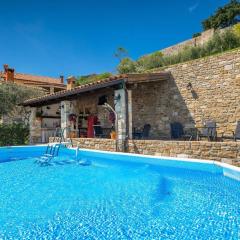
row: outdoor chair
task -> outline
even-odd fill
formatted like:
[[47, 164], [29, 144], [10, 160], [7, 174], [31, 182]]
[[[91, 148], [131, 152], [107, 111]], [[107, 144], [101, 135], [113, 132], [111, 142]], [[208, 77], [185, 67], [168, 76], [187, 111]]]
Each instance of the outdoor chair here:
[[142, 131], [138, 132], [134, 131], [133, 134], [133, 138], [136, 139], [145, 139], [149, 138], [150, 131], [151, 129], [151, 125], [149, 124], [145, 124]]
[[143, 130], [142, 134], [142, 138], [144, 139], [148, 138], [150, 133], [151, 127], [151, 125], [149, 124], [145, 124]]
[[240, 121], [238, 121], [236, 127], [235, 131], [233, 131], [232, 130], [231, 135], [226, 135], [226, 133], [223, 133], [222, 135], [222, 139], [231, 139], [235, 141], [240, 140]]
[[216, 141], [217, 139], [217, 132], [216, 127], [217, 129], [216, 122], [214, 121], [208, 121], [204, 124], [206, 125], [200, 129], [202, 130], [199, 131], [197, 136], [197, 140], [201, 140], [202, 138], [206, 138], [210, 141]]
[[182, 137], [183, 137], [184, 140], [190, 140], [188, 141], [196, 140], [197, 136], [197, 129], [192, 127], [193, 128], [184, 128], [184, 132]]
[[101, 126], [94, 126], [94, 136], [98, 138], [103, 138], [104, 137], [103, 130]]
[[184, 134], [183, 126], [182, 124], [178, 122], [175, 122], [170, 124], [171, 130], [171, 138], [173, 139], [177, 139], [182, 138], [182, 137]]
[[190, 141], [196, 139], [196, 134], [197, 136], [196, 129], [194, 128], [186, 128], [185, 130], [182, 124], [178, 122], [173, 122], [175, 123], [171, 123], [171, 138], [174, 139], [179, 139], [188, 140]]

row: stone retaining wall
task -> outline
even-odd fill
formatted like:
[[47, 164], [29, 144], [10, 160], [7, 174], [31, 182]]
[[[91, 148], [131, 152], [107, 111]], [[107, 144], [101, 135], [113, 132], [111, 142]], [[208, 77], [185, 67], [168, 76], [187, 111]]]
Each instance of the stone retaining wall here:
[[[240, 167], [240, 142], [218, 142], [196, 141], [171, 141], [149, 140], [128, 140], [128, 152], [133, 153], [150, 155], [167, 156], [173, 157], [194, 158], [199, 159], [212, 160], [229, 163]], [[79, 143], [80, 148], [100, 150], [109, 151], [115, 151], [116, 147], [116, 141], [109, 139], [96, 139], [79, 138], [75, 139], [72, 139], [75, 147]], [[50, 142], [52, 140], [50, 137]]]
[[76, 147], [78, 143], [79, 145], [79, 147], [82, 148], [91, 149], [107, 151], [116, 151], [116, 143], [114, 140], [108, 139], [90, 138], [74, 138], [76, 139], [72, 139], [74, 147], [75, 145]]
[[213, 160], [224, 162], [240, 166], [240, 142], [218, 142], [196, 141], [191, 142], [189, 141], [170, 141], [148, 140], [130, 140], [128, 144], [128, 151], [132, 153], [136, 153], [150, 155], [154, 155], [175, 157], [194, 158], [198, 159]]
[[[167, 67], [163, 70], [171, 72], [171, 79], [167, 81], [137, 85], [132, 89], [133, 103], [132, 109], [133, 121], [133, 128], [142, 127], [147, 123], [152, 126], [150, 134], [150, 139], [159, 139], [170, 138], [170, 123], [179, 122], [186, 128], [194, 127], [199, 128], [203, 126], [206, 121], [211, 120], [216, 122], [217, 126], [217, 134], [221, 137], [223, 133], [228, 135], [236, 129], [236, 124], [240, 119], [240, 48], [232, 51], [221, 54], [200, 59]], [[164, 69], [156, 69], [151, 72], [159, 72]]]

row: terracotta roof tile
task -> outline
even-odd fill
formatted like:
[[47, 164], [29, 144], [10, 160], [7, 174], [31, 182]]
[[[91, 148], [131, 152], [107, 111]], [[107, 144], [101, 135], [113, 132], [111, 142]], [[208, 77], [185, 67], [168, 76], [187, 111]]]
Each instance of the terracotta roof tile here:
[[50, 77], [40, 76], [33, 75], [20, 73], [16, 73], [14, 76], [14, 78], [21, 80], [27, 80], [39, 82], [49, 83], [58, 84], [62, 84], [60, 78], [54, 78]]
[[[61, 79], [59, 78], [55, 78], [43, 76], [39, 76], [35, 75], [20, 73], [15, 73], [14, 76], [15, 79], [19, 80], [35, 82], [50, 84], [59, 85], [65, 86], [65, 84], [61, 82]], [[4, 71], [3, 73], [1, 70], [0, 75], [0, 77], [5, 77]]]
[[73, 96], [77, 94], [89, 91], [96, 89], [103, 88], [111, 84], [111, 85], [118, 84], [122, 81], [125, 80], [126, 83], [133, 83], [154, 81], [165, 80], [169, 79], [171, 73], [167, 72], [160, 72], [162, 73], [158, 73], [130, 74], [124, 74], [112, 76], [108, 78], [104, 79], [78, 86], [70, 90], [63, 90], [55, 93], [49, 94], [36, 98], [26, 100], [23, 104], [23, 105], [28, 106], [47, 101], [52, 101], [57, 99], [61, 99], [69, 96]]

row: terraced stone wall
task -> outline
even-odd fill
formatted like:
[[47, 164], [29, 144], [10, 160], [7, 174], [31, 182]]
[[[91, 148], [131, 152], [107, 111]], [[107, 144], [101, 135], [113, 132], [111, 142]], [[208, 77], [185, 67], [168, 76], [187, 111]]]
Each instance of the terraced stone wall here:
[[[240, 167], [240, 142], [217, 142], [195, 141], [171, 141], [149, 140], [129, 140], [127, 144], [128, 146], [128, 152], [133, 153], [149, 155], [154, 155], [172, 157], [194, 158], [198, 159], [213, 160], [228, 163]], [[94, 138], [90, 139], [84, 138], [76, 138], [72, 140], [75, 147], [78, 143], [80, 148], [89, 149], [101, 150], [106, 151], [115, 151], [116, 149], [115, 141], [110, 139], [98, 139]], [[50, 138], [50, 142], [53, 140]]]
[[[218, 136], [222, 136], [222, 133], [228, 134], [235, 130], [237, 121], [240, 121], [240, 50], [239, 49], [225, 53], [171, 66], [164, 70], [170, 72], [171, 76], [170, 81], [155, 82], [135, 85], [132, 88], [132, 104], [133, 128], [143, 127], [145, 123], [151, 124], [152, 128], [150, 134], [150, 139], [161, 139], [170, 137], [170, 123], [174, 122], [178, 122], [182, 123], [184, 127], [202, 127], [205, 121], [210, 120], [216, 121]], [[155, 69], [154, 72], [162, 71], [163, 69]]]

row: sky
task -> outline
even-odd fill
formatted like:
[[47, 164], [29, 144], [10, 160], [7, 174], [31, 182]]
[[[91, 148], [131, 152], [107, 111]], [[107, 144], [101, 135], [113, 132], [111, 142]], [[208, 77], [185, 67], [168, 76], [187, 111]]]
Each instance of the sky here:
[[0, 65], [7, 64], [17, 72], [56, 77], [63, 75], [67, 77], [71, 75], [77, 76], [95, 73], [108, 72], [115, 73], [119, 60], [113, 56], [118, 47], [124, 47], [128, 52], [129, 57], [136, 59], [142, 55], [156, 51], [192, 37], [193, 33], [202, 31], [201, 22], [210, 15], [220, 6], [226, 4], [228, 0], [103, 0], [13, 0], [9, 1], [0, 0]]

